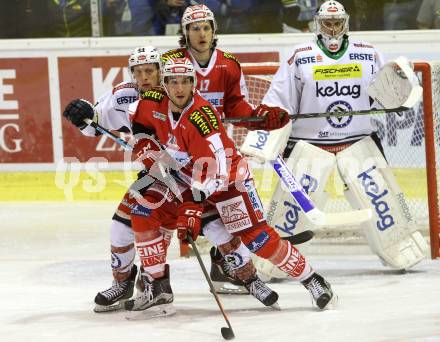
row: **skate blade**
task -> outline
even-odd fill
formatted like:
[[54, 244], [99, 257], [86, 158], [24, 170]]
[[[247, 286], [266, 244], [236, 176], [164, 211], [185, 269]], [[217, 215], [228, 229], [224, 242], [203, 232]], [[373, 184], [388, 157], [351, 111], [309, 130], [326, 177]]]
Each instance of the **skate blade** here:
[[333, 294], [332, 298], [330, 300], [326, 305], [325, 307], [321, 309], [318, 306], [317, 308], [322, 311], [328, 310], [332, 310], [336, 308], [338, 303], [338, 296], [335, 294]]
[[112, 305], [106, 306], [95, 304], [95, 308], [92, 310], [96, 313], [102, 313], [118, 311], [124, 309], [124, 302], [127, 300], [120, 300], [119, 302]]
[[234, 285], [228, 282], [217, 282], [213, 281], [214, 288], [216, 292], [216, 293], [221, 294], [249, 294], [248, 290], [243, 286], [240, 286]]
[[176, 310], [173, 304], [169, 303], [170, 304], [165, 304], [154, 306], [144, 310], [138, 311], [127, 311], [126, 318], [128, 320], [144, 320], [161, 317], [170, 316], [175, 314]]
[[273, 304], [270, 306], [270, 307], [277, 311], [281, 311], [281, 308], [277, 302]]

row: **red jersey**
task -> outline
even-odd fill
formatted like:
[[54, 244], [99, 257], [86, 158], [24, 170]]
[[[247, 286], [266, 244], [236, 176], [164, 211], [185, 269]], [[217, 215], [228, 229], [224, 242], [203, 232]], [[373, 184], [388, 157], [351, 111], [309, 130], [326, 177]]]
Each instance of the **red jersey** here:
[[184, 109], [179, 118], [175, 120], [169, 106], [169, 99], [164, 90], [159, 87], [148, 91], [144, 94], [143, 99], [134, 103], [129, 109], [134, 133], [154, 132], [158, 140], [167, 151], [182, 167], [181, 171], [191, 179], [192, 184], [200, 183], [197, 187], [201, 190], [207, 190], [205, 194], [211, 194], [219, 188], [212, 189], [213, 184], [222, 184], [226, 186], [238, 180], [248, 179], [250, 175], [246, 162], [237, 151], [233, 142], [227, 135], [218, 113], [211, 104], [196, 91], [192, 100]]
[[253, 110], [252, 106], [247, 101], [248, 93], [241, 67], [239, 62], [235, 56], [229, 53], [224, 52], [215, 48], [208, 64], [205, 68], [201, 68], [189, 50], [183, 48], [167, 51], [161, 57], [164, 62], [170, 58], [177, 58], [188, 57], [192, 62], [196, 71], [197, 81], [197, 88], [204, 99], [208, 101], [218, 110], [222, 117], [250, 117]]

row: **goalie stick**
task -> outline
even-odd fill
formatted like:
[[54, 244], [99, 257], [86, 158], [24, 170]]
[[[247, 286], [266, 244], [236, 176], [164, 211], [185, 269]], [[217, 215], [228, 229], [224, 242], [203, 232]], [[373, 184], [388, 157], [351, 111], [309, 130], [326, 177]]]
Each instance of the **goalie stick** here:
[[309, 221], [318, 226], [358, 225], [363, 222], [370, 220], [372, 216], [372, 212], [371, 209], [366, 209], [335, 213], [326, 213], [316, 208], [310, 198], [301, 185], [297, 181], [284, 161], [281, 156], [278, 155], [276, 159], [270, 162], [274, 169], [305, 214]]

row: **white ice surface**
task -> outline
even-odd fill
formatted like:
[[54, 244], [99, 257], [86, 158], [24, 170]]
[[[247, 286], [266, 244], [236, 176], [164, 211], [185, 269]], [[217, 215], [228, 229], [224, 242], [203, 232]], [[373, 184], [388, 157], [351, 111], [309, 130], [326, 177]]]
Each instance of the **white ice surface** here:
[[[45, 341], [49, 342], [80, 341], [124, 342], [129, 341], [223, 341], [219, 328], [226, 326], [206, 283], [196, 258], [182, 259], [177, 257], [177, 247], [173, 246], [170, 253], [171, 277], [177, 312], [175, 316], [138, 322], [127, 321], [123, 312], [97, 314], [93, 312], [93, 300], [97, 291], [108, 287], [111, 282], [109, 262], [108, 226], [116, 204], [107, 202], [67, 203], [2, 203], [0, 207], [0, 341]], [[308, 258], [314, 267], [330, 281], [339, 298], [338, 308], [322, 312], [312, 308], [308, 292], [299, 284], [292, 282], [277, 283], [271, 285], [280, 295], [279, 303], [283, 311], [273, 311], [264, 307], [251, 296], [220, 296], [232, 324], [236, 337], [235, 341], [293, 341], [343, 342], [348, 341], [440, 341], [440, 261], [426, 260], [406, 274], [400, 274], [381, 265], [377, 258], [369, 253], [365, 246], [341, 246], [337, 254], [321, 249], [309, 253]], [[205, 264], [209, 267], [209, 259], [205, 257]]]

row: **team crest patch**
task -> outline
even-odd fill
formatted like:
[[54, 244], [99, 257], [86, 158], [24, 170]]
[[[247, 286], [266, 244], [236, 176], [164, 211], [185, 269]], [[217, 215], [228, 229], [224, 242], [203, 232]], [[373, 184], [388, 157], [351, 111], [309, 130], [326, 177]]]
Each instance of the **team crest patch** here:
[[164, 114], [156, 111], [153, 111], [153, 117], [160, 120], [165, 122], [167, 118], [168, 117]]
[[216, 207], [220, 215], [222, 221], [225, 225], [226, 229], [231, 233], [236, 232], [252, 227], [252, 223], [247, 209], [243, 200], [241, 196], [237, 196], [226, 201], [216, 203]]
[[[343, 128], [347, 126], [351, 123], [353, 119], [352, 115], [348, 116], [338, 117], [327, 117], [326, 119], [329, 124], [333, 127], [336, 128]], [[345, 101], [340, 100], [335, 102], [334, 102], [327, 107], [326, 112], [347, 112], [354, 111], [352, 107], [349, 103]]]

